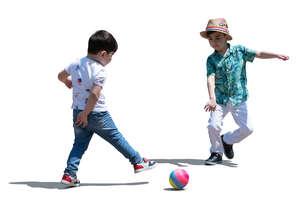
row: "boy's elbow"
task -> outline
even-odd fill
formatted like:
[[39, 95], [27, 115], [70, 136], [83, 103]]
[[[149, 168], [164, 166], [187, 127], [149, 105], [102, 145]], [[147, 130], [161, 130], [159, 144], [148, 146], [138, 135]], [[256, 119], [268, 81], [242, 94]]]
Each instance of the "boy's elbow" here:
[[91, 95], [95, 100], [98, 100], [100, 97], [100, 93], [96, 92], [92, 92]]
[[69, 77], [67, 76], [71, 75], [64, 70], [60, 72], [59, 71], [58, 78], [59, 80], [63, 82], [65, 82], [65, 80]]
[[61, 71], [58, 75], [58, 80], [63, 82], [65, 78], [64, 77], [63, 73]]
[[60, 72], [57, 77], [59, 81], [62, 81], [62, 77]]
[[100, 97], [100, 91], [96, 92], [96, 98], [99, 99]]
[[207, 79], [207, 84], [210, 84], [211, 85], [215, 83], [215, 76], [208, 76]]
[[100, 92], [96, 92], [95, 95], [98, 100], [100, 97]]
[[257, 51], [255, 54], [256, 59], [257, 58], [261, 58], [262, 57], [262, 53]]

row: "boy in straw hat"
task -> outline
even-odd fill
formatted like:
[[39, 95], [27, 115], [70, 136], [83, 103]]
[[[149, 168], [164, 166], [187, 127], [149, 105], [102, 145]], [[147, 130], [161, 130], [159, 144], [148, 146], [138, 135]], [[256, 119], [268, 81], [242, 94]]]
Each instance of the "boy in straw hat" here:
[[[209, 102], [204, 106], [205, 111], [211, 112], [209, 121], [208, 130], [211, 145], [211, 155], [205, 162], [206, 165], [214, 165], [222, 161], [223, 152], [228, 159], [232, 159], [234, 157], [233, 144], [241, 141], [253, 132], [246, 102], [248, 98], [246, 68], [246, 62], [253, 62], [255, 57], [264, 59], [273, 58], [277, 58], [283, 60], [288, 60], [289, 56], [265, 52], [260, 52], [248, 49], [242, 45], [232, 46], [226, 42], [233, 39], [229, 32], [226, 20], [222, 18], [210, 19], [204, 32], [203, 30], [200, 34], [203, 38], [208, 39], [210, 46], [216, 51], [207, 58], [207, 82], [209, 97]], [[231, 131], [220, 136], [222, 124], [222, 120], [230, 111], [238, 127], [238, 129]]]

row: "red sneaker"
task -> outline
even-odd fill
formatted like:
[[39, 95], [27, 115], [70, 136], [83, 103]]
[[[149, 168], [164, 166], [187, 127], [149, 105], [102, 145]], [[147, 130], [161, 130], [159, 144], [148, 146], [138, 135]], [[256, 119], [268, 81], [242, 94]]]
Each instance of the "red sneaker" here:
[[145, 158], [143, 158], [141, 162], [136, 164], [134, 164], [134, 172], [137, 173], [147, 170], [151, 169], [155, 167], [156, 167], [157, 163], [154, 161], [148, 160]]
[[61, 183], [68, 186], [74, 186], [76, 187], [80, 185], [80, 182], [75, 175], [75, 177], [72, 177], [66, 174], [64, 174], [62, 178]]

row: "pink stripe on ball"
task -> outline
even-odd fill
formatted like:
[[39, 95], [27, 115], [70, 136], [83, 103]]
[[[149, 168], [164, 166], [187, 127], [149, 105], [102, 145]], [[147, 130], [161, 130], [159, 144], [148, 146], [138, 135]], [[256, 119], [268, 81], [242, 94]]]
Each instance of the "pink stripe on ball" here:
[[182, 184], [185, 185], [187, 184], [189, 180], [189, 176], [187, 172], [183, 169], [176, 169], [175, 172], [175, 176], [178, 181]]

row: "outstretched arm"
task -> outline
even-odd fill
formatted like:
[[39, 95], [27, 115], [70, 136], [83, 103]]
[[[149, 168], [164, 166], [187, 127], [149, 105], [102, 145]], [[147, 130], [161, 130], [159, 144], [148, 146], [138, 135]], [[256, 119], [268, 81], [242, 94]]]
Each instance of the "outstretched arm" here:
[[277, 58], [285, 61], [289, 59], [289, 57], [285, 55], [278, 54], [266, 52], [258, 52], [257, 50], [256, 54], [256, 58], [267, 59], [273, 58]]

